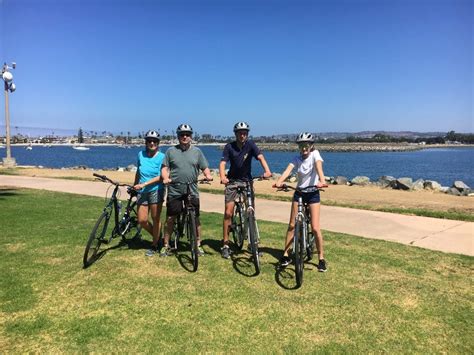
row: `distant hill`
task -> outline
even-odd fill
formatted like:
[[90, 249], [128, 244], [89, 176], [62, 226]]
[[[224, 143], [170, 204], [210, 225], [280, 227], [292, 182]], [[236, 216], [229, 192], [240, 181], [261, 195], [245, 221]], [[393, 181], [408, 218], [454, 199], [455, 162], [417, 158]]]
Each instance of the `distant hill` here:
[[[387, 136], [398, 137], [405, 137], [414, 139], [419, 138], [426, 138], [444, 136], [446, 135], [446, 132], [424, 132], [402, 131], [363, 131], [359, 132], [311, 132], [322, 139], [344, 139], [348, 137], [366, 138], [370, 138], [378, 134], [382, 134]], [[273, 137], [277, 138], [286, 139], [293, 139], [297, 136], [297, 132], [292, 134], [288, 134], [274, 135]]]

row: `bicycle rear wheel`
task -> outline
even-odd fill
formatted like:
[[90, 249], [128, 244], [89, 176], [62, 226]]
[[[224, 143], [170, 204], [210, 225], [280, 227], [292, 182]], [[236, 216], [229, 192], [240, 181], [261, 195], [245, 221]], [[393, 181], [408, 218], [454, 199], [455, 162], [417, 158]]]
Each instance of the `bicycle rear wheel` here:
[[260, 264], [258, 248], [258, 234], [255, 216], [251, 213], [248, 217], [248, 228], [252, 257], [255, 268], [255, 275], [258, 275], [260, 272]]
[[178, 250], [180, 240], [183, 235], [184, 223], [184, 216], [180, 214], [178, 216], [177, 214], [173, 227], [173, 229], [171, 237], [170, 244], [171, 249], [176, 250]]
[[294, 236], [295, 254], [295, 267], [296, 281], [297, 287], [301, 286], [303, 282], [304, 260], [304, 246], [305, 232], [303, 223], [300, 219], [296, 223]]
[[97, 258], [98, 252], [106, 234], [108, 225], [110, 218], [110, 214], [108, 211], [104, 211], [100, 216], [92, 230], [92, 231], [87, 242], [83, 258], [83, 263], [85, 269], [92, 264]]
[[188, 237], [190, 246], [191, 258], [192, 263], [193, 267], [193, 272], [196, 272], [198, 268], [199, 256], [198, 245], [198, 241], [196, 217], [193, 211], [189, 215], [187, 226]]
[[306, 260], [308, 261], [312, 260], [314, 252], [315, 244], [315, 238], [313, 233], [311, 229], [311, 225], [309, 224], [307, 224], [307, 234], [308, 238], [307, 238], [306, 255]]
[[234, 243], [238, 251], [242, 250], [243, 244], [245, 238], [244, 236], [245, 232], [243, 220], [243, 209], [241, 203], [236, 203], [234, 209], [232, 220], [231, 231]]

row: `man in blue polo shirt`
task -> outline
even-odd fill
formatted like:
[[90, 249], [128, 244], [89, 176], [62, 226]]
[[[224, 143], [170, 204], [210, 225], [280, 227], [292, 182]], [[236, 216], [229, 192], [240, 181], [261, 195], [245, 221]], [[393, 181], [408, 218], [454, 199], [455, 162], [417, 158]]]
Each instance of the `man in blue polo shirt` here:
[[[234, 133], [236, 137], [235, 141], [226, 145], [224, 149], [222, 158], [219, 166], [219, 170], [221, 182], [226, 185], [225, 192], [225, 208], [223, 224], [223, 246], [221, 250], [222, 257], [226, 259], [230, 257], [229, 240], [229, 230], [234, 207], [234, 203], [237, 193], [237, 187], [252, 177], [251, 171], [252, 165], [252, 157], [259, 161], [264, 171], [263, 177], [270, 178], [272, 174], [262, 153], [253, 141], [248, 139], [248, 134], [251, 127], [245, 122], [239, 122], [234, 125]], [[230, 161], [230, 168], [227, 175], [225, 173], [226, 163]]]

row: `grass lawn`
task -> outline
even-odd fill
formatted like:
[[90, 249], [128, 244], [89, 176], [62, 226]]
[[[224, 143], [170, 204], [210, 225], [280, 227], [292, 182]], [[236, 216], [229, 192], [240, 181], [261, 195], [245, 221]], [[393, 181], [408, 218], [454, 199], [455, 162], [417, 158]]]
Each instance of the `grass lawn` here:
[[235, 353], [362, 352], [473, 353], [474, 343], [472, 275], [474, 266], [474, 258], [437, 252], [409, 246], [333, 233], [325, 232], [328, 273], [318, 273], [314, 263], [306, 265], [304, 285], [296, 290], [292, 266], [282, 271], [276, 267], [283, 242], [284, 224], [259, 222], [264, 254], [261, 274], [255, 278], [247, 253], [237, 254], [231, 261], [220, 258], [221, 215], [207, 213], [202, 215], [204, 247], [207, 255], [201, 258], [198, 273], [189, 273], [175, 256], [146, 258], [143, 253], [150, 244], [151, 236], [145, 235], [141, 241], [123, 245], [113, 242], [106, 254], [88, 269], [82, 269], [82, 256], [88, 235], [103, 205], [105, 199], [41, 191], [2, 189], [0, 195], [0, 345], [3, 353], [20, 352], [231, 352]]

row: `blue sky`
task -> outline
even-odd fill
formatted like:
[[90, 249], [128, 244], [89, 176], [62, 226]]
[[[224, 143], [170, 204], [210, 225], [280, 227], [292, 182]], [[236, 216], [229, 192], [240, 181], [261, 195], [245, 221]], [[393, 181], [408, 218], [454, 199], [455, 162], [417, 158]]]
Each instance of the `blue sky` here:
[[14, 73], [17, 90], [10, 98], [12, 124], [16, 126], [137, 132], [153, 128], [169, 132], [182, 122], [190, 123], [198, 133], [231, 135], [233, 123], [242, 120], [250, 122], [253, 135], [266, 135], [304, 131], [323, 132], [355, 132], [363, 130], [400, 130], [473, 132], [473, 2], [469, 0], [336, 0], [319, 1], [225, 0], [218, 1], [64, 0], [0, 0], [0, 61], [18, 62]]

